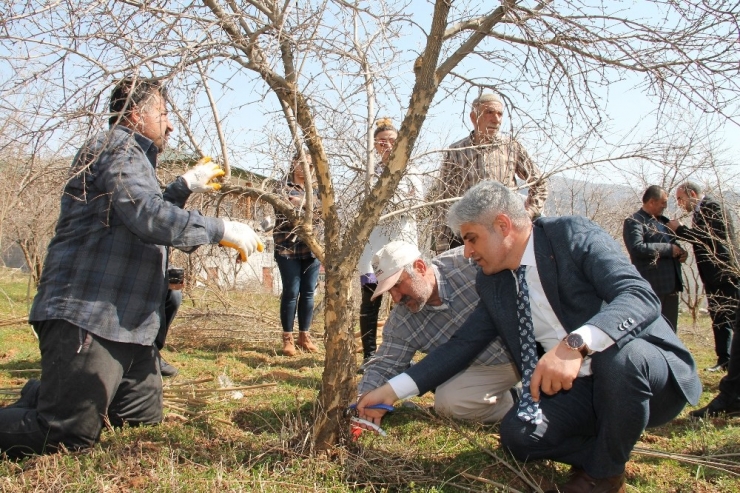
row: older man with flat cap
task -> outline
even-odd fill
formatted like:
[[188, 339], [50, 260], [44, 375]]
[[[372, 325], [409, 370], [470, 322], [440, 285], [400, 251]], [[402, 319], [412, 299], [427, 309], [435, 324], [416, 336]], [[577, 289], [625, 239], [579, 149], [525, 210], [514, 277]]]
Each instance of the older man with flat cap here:
[[[428, 197], [428, 202], [459, 197], [476, 184], [484, 180], [495, 180], [512, 189], [517, 188], [517, 179], [523, 180], [528, 190], [525, 206], [531, 218], [541, 215], [547, 195], [547, 188], [541, 172], [531, 159], [522, 145], [513, 137], [500, 132], [504, 114], [504, 105], [499, 96], [492, 93], [484, 93], [473, 101], [470, 116], [473, 128], [468, 136], [450, 146], [444, 157], [440, 171], [439, 178]], [[439, 253], [463, 244], [460, 239], [444, 222], [451, 202], [445, 202], [435, 206], [432, 213], [434, 222], [433, 231], [434, 250]]]

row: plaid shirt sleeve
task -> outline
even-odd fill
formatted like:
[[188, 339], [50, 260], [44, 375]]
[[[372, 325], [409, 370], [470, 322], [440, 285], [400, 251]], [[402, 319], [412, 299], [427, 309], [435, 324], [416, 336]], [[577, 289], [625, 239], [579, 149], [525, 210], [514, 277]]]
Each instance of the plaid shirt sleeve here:
[[409, 366], [415, 353], [420, 349], [412, 334], [420, 328], [413, 329], [413, 314], [407, 310], [402, 311], [398, 305], [392, 310], [389, 318], [384, 327], [382, 343], [368, 365], [358, 386], [358, 395], [383, 385], [389, 379], [404, 371]]
[[[445, 153], [438, 177], [428, 197], [428, 201], [440, 200], [462, 196], [472, 185], [465, 171], [469, 169], [471, 165], [465, 152], [461, 148], [472, 146], [472, 140], [468, 137], [451, 145], [449, 150]], [[432, 209], [433, 227], [433, 247], [436, 252], [448, 251], [455, 234], [446, 224], [446, 219], [451, 203], [436, 204]]]
[[149, 161], [137, 152], [138, 146], [133, 149], [128, 148], [135, 145], [133, 138], [112, 152], [101, 154], [93, 168], [95, 185], [100, 189], [110, 193], [111, 205], [117, 216], [129, 230], [143, 242], [178, 247], [187, 247], [218, 242], [223, 236], [223, 221], [215, 218], [206, 218], [197, 211], [186, 211], [164, 200], [159, 191], [154, 168]]
[[192, 193], [181, 175], [176, 180], [166, 186], [163, 192], [163, 196], [164, 200], [173, 204], [181, 208], [184, 208], [185, 204]]
[[546, 183], [542, 178], [542, 173], [530, 158], [523, 146], [517, 141], [512, 139], [511, 143], [516, 149], [516, 175], [528, 184], [528, 209], [531, 216], [536, 216], [542, 213], [548, 194]]

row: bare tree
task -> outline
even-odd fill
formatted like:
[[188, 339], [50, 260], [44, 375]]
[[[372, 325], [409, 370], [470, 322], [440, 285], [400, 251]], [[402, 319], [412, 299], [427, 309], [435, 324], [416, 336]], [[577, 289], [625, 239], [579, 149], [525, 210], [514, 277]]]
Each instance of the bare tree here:
[[[316, 450], [327, 451], [344, 435], [344, 408], [354, 399], [351, 313], [348, 309], [355, 265], [365, 242], [418, 147], [441, 147], [424, 125], [428, 116], [450, 120], [450, 114], [434, 114], [435, 106], [457, 101], [460, 113], [453, 125], [462, 126], [465, 104], [484, 89], [496, 90], [506, 99], [513, 133], [538, 144], [535, 157], [549, 176], [566, 169], [595, 168], [621, 156], [628, 163], [633, 156], [618, 142], [612, 142], [603, 100], [610, 83], [632, 76], [655, 101], [660, 112], [679, 104], [731, 122], [737, 122], [738, 68], [736, 57], [737, 12], [731, 2], [644, 1], [636, 11], [611, 2], [521, 2], [506, 0], [495, 6], [485, 2], [437, 0], [428, 4], [399, 1], [364, 2], [340, 0], [288, 2], [269, 0], [205, 0], [201, 3], [82, 0], [72, 3], [6, 5], [0, 21], [4, 72], [15, 76], [0, 82], [5, 108], [20, 112], [28, 95], [46, 95], [35, 109], [28, 137], [48, 136], [46, 145], [64, 145], [65, 129], [82, 123], [100, 126], [104, 117], [98, 102], [112, 80], [134, 70], [173, 79], [173, 100], [183, 133], [182, 148], [220, 155], [221, 162], [251, 166], [262, 155], [269, 168], [276, 164], [269, 156], [287, 156], [306, 147], [315, 166], [325, 228], [323, 239], [316, 236], [310, 214], [299, 218], [285, 200], [260, 188], [224, 187], [226, 193], [249, 194], [274, 206], [298, 225], [298, 232], [326, 266], [326, 364], [316, 409], [312, 444]], [[353, 216], [343, 214], [343, 192], [357, 170], [370, 169], [369, 134], [376, 112], [404, 114], [388, 167], [366, 195], [350, 199], [360, 202]], [[244, 124], [243, 113], [261, 115], [260, 129]]]

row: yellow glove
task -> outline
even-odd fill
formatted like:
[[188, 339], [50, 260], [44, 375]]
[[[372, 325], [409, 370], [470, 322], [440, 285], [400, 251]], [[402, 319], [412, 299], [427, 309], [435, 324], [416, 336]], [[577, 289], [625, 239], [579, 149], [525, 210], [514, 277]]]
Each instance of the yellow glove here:
[[218, 191], [221, 187], [221, 183], [208, 183], [214, 179], [225, 175], [225, 171], [209, 157], [204, 157], [192, 168], [182, 175], [189, 189], [195, 193]]
[[246, 262], [248, 255], [252, 253], [256, 250], [260, 252], [264, 251], [264, 246], [253, 229], [246, 224], [234, 221], [224, 220], [224, 235], [219, 244], [223, 246], [233, 248], [238, 251], [242, 262]]

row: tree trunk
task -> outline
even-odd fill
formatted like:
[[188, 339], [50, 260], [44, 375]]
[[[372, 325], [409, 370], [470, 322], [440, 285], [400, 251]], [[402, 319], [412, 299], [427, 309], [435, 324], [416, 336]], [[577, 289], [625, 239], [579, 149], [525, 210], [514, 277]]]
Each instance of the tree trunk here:
[[342, 261], [330, 262], [324, 266], [326, 272], [325, 289], [325, 337], [326, 355], [321, 390], [318, 397], [314, 421], [314, 442], [317, 451], [327, 451], [332, 449], [348, 431], [348, 422], [344, 414], [348, 404], [355, 401], [356, 393], [354, 378], [356, 367], [354, 352], [354, 339], [351, 291], [354, 270], [354, 266]]

